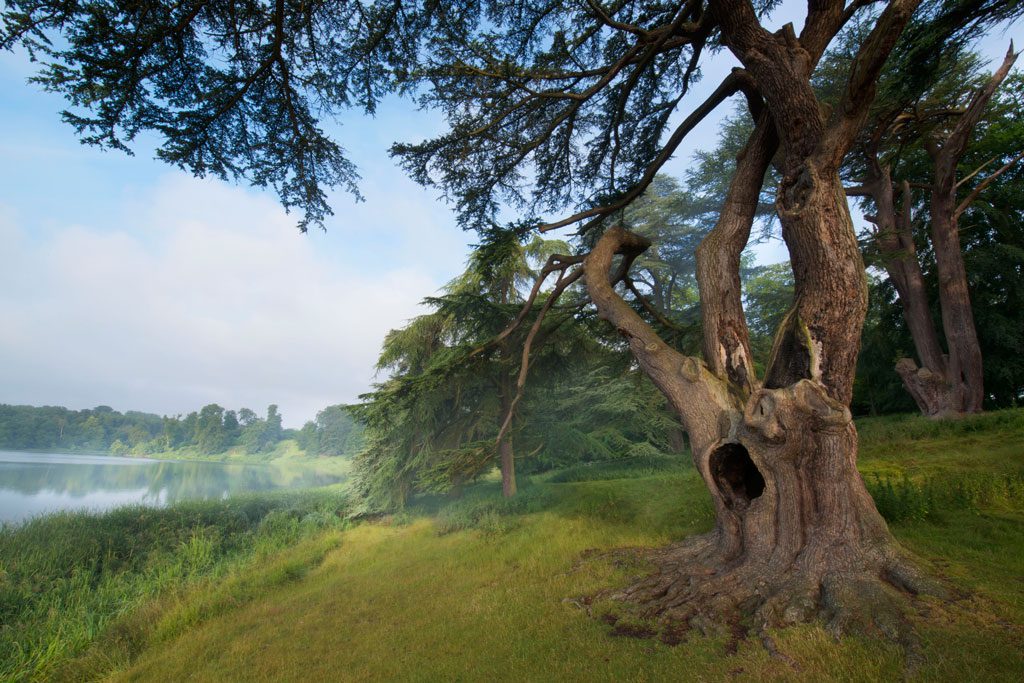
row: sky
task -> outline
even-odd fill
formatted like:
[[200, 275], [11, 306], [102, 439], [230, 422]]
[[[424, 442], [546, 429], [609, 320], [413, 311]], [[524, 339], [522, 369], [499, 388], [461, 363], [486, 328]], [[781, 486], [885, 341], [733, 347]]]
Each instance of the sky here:
[[[352, 112], [330, 127], [360, 170], [362, 203], [339, 191], [330, 198], [335, 214], [325, 230], [301, 235], [271, 194], [211, 179], [198, 179], [153, 160], [154, 139], [139, 139], [134, 157], [83, 146], [60, 120], [61, 98], [25, 83], [33, 69], [24, 54], [0, 53], [0, 403], [65, 406], [80, 409], [100, 405], [172, 415], [184, 414], [212, 402], [233, 410], [245, 406], [262, 413], [270, 403], [279, 404], [286, 426], [298, 427], [326, 405], [354, 402], [373, 385], [375, 363], [384, 335], [425, 311], [420, 302], [462, 271], [474, 234], [461, 232], [448, 205], [408, 179], [386, 152], [393, 141], [419, 141], [442, 130], [443, 121], [403, 100], [387, 99], [373, 119]], [[664, 170], [679, 176], [697, 147], [713, 148], [719, 119], [716, 115], [699, 126]], [[704, 78], [685, 100], [679, 119], [712, 90], [736, 62], [724, 52], [704, 68]], [[989, 37], [982, 49], [992, 58], [1002, 55], [1011, 37], [1024, 44], [1024, 30], [1016, 26]], [[770, 263], [787, 258], [777, 241], [755, 248], [759, 262]], [[775, 14], [778, 26], [795, 15], [791, 1]]]

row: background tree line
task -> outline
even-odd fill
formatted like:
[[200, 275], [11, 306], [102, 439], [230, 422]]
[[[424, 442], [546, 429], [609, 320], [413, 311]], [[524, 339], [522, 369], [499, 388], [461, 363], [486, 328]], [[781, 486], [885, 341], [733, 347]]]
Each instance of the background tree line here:
[[0, 448], [10, 449], [109, 452], [115, 454], [147, 455], [179, 451], [215, 456], [237, 448], [249, 454], [269, 453], [283, 440], [292, 439], [309, 455], [340, 456], [350, 457], [362, 447], [362, 429], [344, 405], [330, 406], [320, 411], [315, 420], [307, 422], [300, 430], [283, 428], [281, 415], [276, 405], [269, 405], [264, 418], [246, 407], [234, 412], [212, 403], [184, 416], [164, 416], [136, 411], [119, 412], [108, 406], [77, 410], [54, 406], [40, 407], [0, 404]]

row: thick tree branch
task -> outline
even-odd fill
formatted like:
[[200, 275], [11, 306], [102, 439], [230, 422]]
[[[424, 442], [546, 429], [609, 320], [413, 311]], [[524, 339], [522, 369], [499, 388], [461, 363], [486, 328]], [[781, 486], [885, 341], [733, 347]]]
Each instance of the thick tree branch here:
[[770, 115], [763, 114], [739, 156], [729, 189], [715, 226], [702, 241], [696, 252], [697, 274], [702, 313], [703, 351], [705, 361], [715, 374], [732, 382], [745, 394], [752, 392], [758, 385], [742, 303], [742, 291], [739, 273], [741, 254], [747, 243], [758, 206], [765, 175], [778, 146], [778, 141]]
[[650, 246], [649, 240], [616, 225], [602, 235], [584, 263], [587, 289], [600, 317], [608, 321], [626, 338], [634, 357], [680, 416], [696, 453], [720, 439], [720, 419], [724, 412], [738, 417], [741, 410], [736, 394], [730, 391], [727, 384], [711, 373], [700, 359], [685, 356], [664, 343], [651, 326], [616, 292], [610, 274], [614, 255], [621, 254], [625, 259], [635, 258]]
[[876, 91], [878, 78], [888, 57], [921, 0], [891, 0], [860, 49], [850, 69], [849, 79], [839, 102], [832, 114], [821, 147], [820, 158], [827, 168], [837, 168], [853, 140], [863, 127]]

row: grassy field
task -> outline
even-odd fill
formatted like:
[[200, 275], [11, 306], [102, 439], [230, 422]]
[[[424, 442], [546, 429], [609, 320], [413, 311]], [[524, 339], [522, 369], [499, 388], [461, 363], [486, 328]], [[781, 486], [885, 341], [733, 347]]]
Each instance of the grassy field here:
[[[572, 599], [626, 581], [643, 569], [592, 551], [635, 546], [658, 546], [710, 528], [713, 522], [709, 499], [693, 470], [685, 463], [648, 462], [567, 469], [523, 482], [520, 498], [502, 502], [496, 483], [484, 482], [455, 502], [425, 498], [400, 515], [347, 528], [330, 515], [336, 500], [276, 507], [296, 531], [277, 536], [257, 553], [247, 541], [194, 574], [179, 568], [174, 588], [143, 590], [103, 626], [52, 658], [51, 667], [35, 670], [39, 677], [77, 680], [110, 676], [117, 680], [611, 680], [893, 680], [905, 676], [901, 649], [883, 640], [854, 637], [835, 642], [815, 624], [781, 631], [775, 640], [794, 665], [770, 658], [758, 642], [692, 635], [678, 646], [618, 635], [596, 615], [588, 616]], [[942, 425], [907, 416], [862, 421], [862, 471], [897, 537], [931, 570], [957, 589], [953, 602], [919, 601], [915, 619], [925, 660], [913, 676], [920, 680], [1020, 681], [1024, 669], [1024, 413], [1017, 409]], [[162, 561], [187, 567], [207, 541], [180, 519], [167, 527], [179, 530]], [[239, 534], [262, 534], [258, 524], [239, 527]], [[13, 540], [0, 548], [6, 563]], [[139, 560], [141, 569], [160, 564]]]

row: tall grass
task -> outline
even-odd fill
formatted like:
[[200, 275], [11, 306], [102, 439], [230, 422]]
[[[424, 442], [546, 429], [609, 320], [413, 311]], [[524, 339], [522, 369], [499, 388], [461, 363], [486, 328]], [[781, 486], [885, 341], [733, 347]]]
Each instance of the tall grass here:
[[1024, 492], [1024, 474], [967, 473], [955, 475], [935, 475], [916, 481], [905, 475], [899, 478], [876, 475], [867, 479], [866, 483], [880, 513], [890, 522], [915, 521], [942, 522], [945, 513], [957, 511], [979, 512], [983, 509], [1021, 509], [1021, 497]]
[[184, 502], [164, 509], [128, 507], [105, 513], [62, 512], [0, 529], [0, 680], [41, 680], [54, 677], [73, 658], [80, 655], [116, 621], [125, 618], [148, 601], [166, 597], [201, 582], [225, 578], [239, 568], [323, 530], [342, 526], [343, 497], [335, 488], [306, 491], [254, 494], [221, 501]]
[[905, 414], [859, 419], [856, 421], [860, 442], [865, 445], [872, 445], [879, 442], [888, 444], [904, 441], [913, 441], [925, 439], [944, 439], [982, 433], [990, 434], [1004, 432], [1019, 439], [1024, 430], [1024, 409], [1007, 409], [966, 416], [958, 419], [936, 420], [917, 414]]

